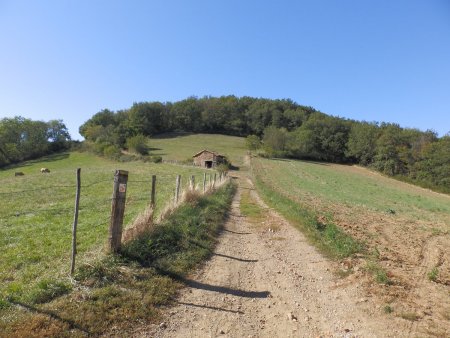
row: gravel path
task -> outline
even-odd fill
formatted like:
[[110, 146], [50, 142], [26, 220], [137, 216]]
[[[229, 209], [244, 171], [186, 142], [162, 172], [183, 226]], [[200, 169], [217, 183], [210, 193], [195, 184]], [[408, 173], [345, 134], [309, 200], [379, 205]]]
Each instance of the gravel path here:
[[[213, 256], [205, 265], [190, 278], [187, 287], [182, 290], [176, 306], [167, 309], [162, 323], [138, 329], [133, 335], [139, 337], [404, 337], [410, 335], [408, 328], [391, 316], [382, 313], [382, 309], [365, 292], [357, 277], [352, 279], [341, 279], [333, 273], [337, 264], [326, 259], [307, 243], [303, 235], [261, 201], [247, 179], [238, 177], [239, 188], [233, 202], [231, 212]], [[253, 224], [240, 214], [240, 197], [243, 189], [251, 189], [251, 196], [264, 208], [266, 217], [262, 224]]]

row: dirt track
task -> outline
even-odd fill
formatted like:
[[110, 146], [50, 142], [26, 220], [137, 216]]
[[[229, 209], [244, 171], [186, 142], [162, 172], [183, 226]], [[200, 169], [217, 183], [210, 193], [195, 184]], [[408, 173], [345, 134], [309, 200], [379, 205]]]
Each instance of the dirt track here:
[[[383, 313], [383, 309], [363, 288], [362, 273], [356, 273], [342, 280], [334, 274], [336, 264], [324, 258], [306, 242], [304, 236], [262, 202], [246, 180], [239, 178], [239, 190], [233, 202], [231, 213], [212, 259], [191, 277], [187, 287], [181, 292], [175, 307], [167, 309], [165, 317], [160, 324], [137, 329], [133, 335], [140, 337], [406, 337], [413, 336], [411, 323]], [[265, 210], [266, 218], [262, 224], [253, 224], [240, 214], [240, 196], [243, 189], [251, 189], [251, 194]]]

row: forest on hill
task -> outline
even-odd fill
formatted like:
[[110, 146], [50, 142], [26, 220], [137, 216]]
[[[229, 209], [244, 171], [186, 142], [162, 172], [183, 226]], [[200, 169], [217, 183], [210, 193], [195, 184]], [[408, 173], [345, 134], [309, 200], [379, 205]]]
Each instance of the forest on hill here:
[[13, 118], [4, 118], [0, 120], [0, 168], [10, 164], [17, 163], [25, 160], [37, 158], [52, 153], [67, 149], [70, 145], [71, 138], [67, 128], [62, 120], [52, 120], [47, 122], [39, 121], [35, 121], [21, 117], [15, 117]]
[[271, 99], [229, 96], [213, 97], [208, 96], [203, 98], [192, 97], [176, 102], [147, 102], [135, 103], [128, 109], [113, 111], [105, 109], [97, 113], [80, 127], [80, 133], [99, 153], [112, 154], [127, 146], [127, 140], [151, 136], [167, 132], [180, 131], [198, 133], [215, 133], [247, 137], [248, 148], [256, 150], [261, 147], [266, 155], [272, 157], [284, 157], [342, 163], [358, 164], [373, 168], [387, 175], [395, 176], [446, 192], [450, 192], [450, 133], [439, 138], [435, 131], [404, 128], [394, 123], [356, 121], [328, 115], [308, 106], [300, 105], [289, 99]]

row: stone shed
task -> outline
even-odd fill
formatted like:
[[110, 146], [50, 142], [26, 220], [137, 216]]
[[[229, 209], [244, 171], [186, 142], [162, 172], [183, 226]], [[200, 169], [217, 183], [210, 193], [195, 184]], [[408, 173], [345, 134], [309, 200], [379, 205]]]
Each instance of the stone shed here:
[[219, 153], [212, 151], [206, 150], [202, 150], [202, 151], [194, 155], [193, 158], [194, 165], [199, 166], [206, 168], [212, 168], [216, 167], [216, 166], [226, 162], [226, 160], [225, 156], [219, 154]]

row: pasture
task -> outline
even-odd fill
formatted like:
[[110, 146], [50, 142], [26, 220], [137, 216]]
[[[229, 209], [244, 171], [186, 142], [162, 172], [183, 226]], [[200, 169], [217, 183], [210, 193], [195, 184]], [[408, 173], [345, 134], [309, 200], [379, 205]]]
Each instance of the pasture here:
[[150, 139], [149, 144], [151, 155], [162, 156], [163, 160], [186, 161], [192, 161], [192, 156], [204, 149], [218, 152], [228, 158], [232, 164], [239, 167], [243, 164], [244, 157], [246, 153], [245, 143], [245, 139], [241, 137], [223, 135], [205, 134], [171, 133], [156, 136]]
[[[0, 171], [0, 298], [13, 297], [20, 300], [27, 301], [37, 283], [67, 277], [70, 269], [71, 233], [75, 195], [76, 178], [75, 171], [77, 167], [81, 167], [81, 194], [77, 240], [78, 244], [77, 265], [93, 260], [102, 254], [108, 235], [114, 171], [120, 169], [129, 171], [124, 227], [132, 222], [136, 216], [144, 210], [150, 201], [151, 175], [157, 175], [156, 192], [156, 215], [174, 195], [176, 174], [182, 175], [182, 186], [186, 185], [190, 176], [195, 174], [197, 183], [202, 181], [203, 171], [199, 168], [137, 162], [118, 163], [86, 153], [71, 152], [71, 153], [58, 154], [41, 159], [24, 163], [18, 166]], [[50, 169], [51, 173], [40, 173], [42, 167]], [[16, 177], [13, 173], [21, 171], [25, 175]]]

